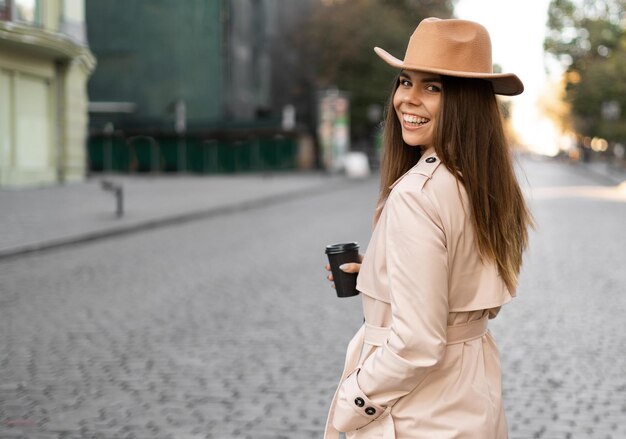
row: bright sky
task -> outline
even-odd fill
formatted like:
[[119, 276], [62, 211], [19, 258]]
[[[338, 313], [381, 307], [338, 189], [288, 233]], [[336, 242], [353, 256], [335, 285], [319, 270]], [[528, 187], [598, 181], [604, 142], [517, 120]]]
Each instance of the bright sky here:
[[548, 86], [543, 47], [546, 30], [547, 12], [550, 0], [458, 0], [455, 10], [455, 17], [479, 22], [487, 28], [492, 39], [493, 62], [502, 66], [503, 72], [515, 73], [525, 85], [525, 90], [522, 95], [512, 98], [514, 126], [522, 142], [534, 151], [552, 155], [558, 151], [558, 135], [552, 123], [540, 114], [537, 102], [542, 93], [546, 92]]

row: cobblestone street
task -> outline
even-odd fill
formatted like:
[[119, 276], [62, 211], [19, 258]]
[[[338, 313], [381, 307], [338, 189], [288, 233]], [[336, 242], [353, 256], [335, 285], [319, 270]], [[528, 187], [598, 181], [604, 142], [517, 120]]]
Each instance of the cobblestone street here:
[[[358, 184], [338, 180], [336, 190], [325, 190], [266, 206], [30, 255], [0, 261], [0, 439], [220, 438], [289, 439], [321, 438], [328, 406], [341, 371], [346, 344], [362, 321], [359, 298], [337, 299], [324, 276], [324, 245], [340, 241], [358, 241], [366, 249], [378, 183], [374, 176]], [[529, 194], [536, 224], [517, 296], [490, 325], [501, 352], [504, 377], [504, 395], [511, 439], [626, 438], [626, 333], [621, 326], [626, 314], [626, 188], [613, 186], [603, 179], [572, 165], [525, 159], [521, 161], [530, 185]]]

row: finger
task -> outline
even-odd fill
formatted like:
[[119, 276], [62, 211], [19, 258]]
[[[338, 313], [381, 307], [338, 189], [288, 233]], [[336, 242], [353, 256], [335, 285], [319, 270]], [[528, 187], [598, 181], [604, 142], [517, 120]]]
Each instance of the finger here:
[[332, 286], [331, 287], [334, 289], [336, 289], [336, 287], [334, 283], [330, 285]]
[[342, 264], [339, 268], [343, 271], [347, 273], [355, 273], [359, 272], [361, 264], [357, 263], [345, 263], [347, 264]]
[[327, 276], [327, 278], [329, 281], [333, 281], [334, 280], [332, 274], [331, 274]]
[[329, 264], [327, 264], [324, 266], [325, 270], [330, 271], [331, 269], [331, 268]]

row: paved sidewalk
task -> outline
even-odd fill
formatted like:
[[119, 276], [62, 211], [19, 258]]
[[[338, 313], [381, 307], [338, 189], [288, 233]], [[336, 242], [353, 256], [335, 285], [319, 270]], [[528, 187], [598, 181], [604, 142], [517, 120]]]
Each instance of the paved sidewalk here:
[[[133, 176], [107, 175], [92, 177], [85, 182], [39, 188], [0, 190], [0, 259], [12, 257], [31, 252], [147, 229], [274, 203], [305, 195], [332, 190], [350, 184], [351, 180], [341, 175], [331, 175], [318, 172], [314, 173], [246, 174], [223, 176]], [[626, 170], [598, 162], [588, 163], [572, 163], [583, 173], [610, 184], [618, 184], [626, 179]], [[104, 179], [124, 186], [124, 217], [116, 218], [116, 202], [112, 192], [105, 192], [100, 185]]]
[[[332, 190], [350, 184], [351, 180], [339, 175], [329, 175], [321, 173], [289, 173], [285, 174], [252, 174], [229, 176], [98, 176], [84, 182], [50, 187], [27, 189], [0, 189], [0, 259], [40, 250], [171, 224], [274, 203], [309, 194]], [[117, 218], [115, 197], [112, 192], [106, 192], [101, 187], [101, 180], [109, 180], [123, 186], [125, 212], [123, 218]]]

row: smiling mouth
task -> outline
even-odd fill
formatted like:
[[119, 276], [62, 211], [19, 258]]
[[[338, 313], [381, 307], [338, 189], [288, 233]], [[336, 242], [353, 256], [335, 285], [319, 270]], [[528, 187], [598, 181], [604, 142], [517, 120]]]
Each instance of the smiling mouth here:
[[424, 125], [429, 122], [430, 122], [430, 119], [410, 114], [403, 114], [403, 120], [406, 125], [410, 127], [419, 127]]

